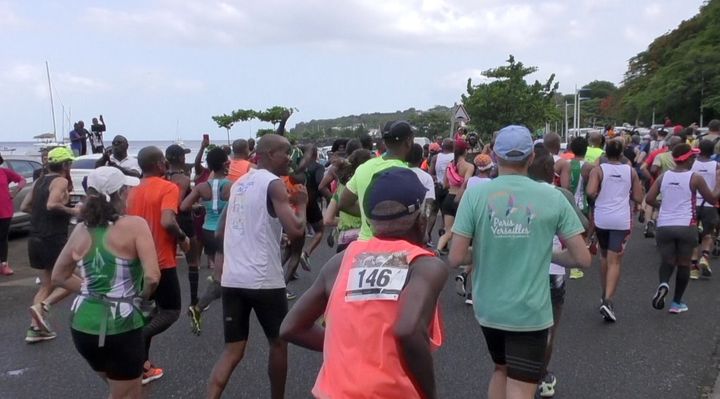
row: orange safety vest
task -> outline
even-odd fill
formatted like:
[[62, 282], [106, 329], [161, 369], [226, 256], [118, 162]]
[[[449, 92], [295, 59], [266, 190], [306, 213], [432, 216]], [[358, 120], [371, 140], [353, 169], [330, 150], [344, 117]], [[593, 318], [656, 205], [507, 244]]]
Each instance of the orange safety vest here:
[[244, 175], [249, 171], [251, 163], [246, 160], [231, 160], [227, 177], [231, 182], [234, 182], [238, 179]]
[[[399, 311], [398, 297], [405, 284], [410, 263], [419, 256], [435, 256], [430, 252], [404, 240], [385, 240], [373, 238], [368, 241], [354, 241], [346, 250], [325, 311], [326, 325], [323, 354], [323, 363], [312, 392], [315, 397], [321, 399], [420, 398], [418, 391], [403, 366], [403, 362], [393, 330]], [[442, 344], [442, 330], [437, 305], [434, 316], [428, 329], [432, 349], [436, 349]]]

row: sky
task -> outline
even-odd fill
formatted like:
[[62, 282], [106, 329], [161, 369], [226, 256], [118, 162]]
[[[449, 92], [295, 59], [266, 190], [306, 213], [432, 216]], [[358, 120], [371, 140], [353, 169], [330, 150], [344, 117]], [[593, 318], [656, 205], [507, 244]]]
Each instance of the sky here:
[[[108, 125], [108, 135], [123, 134], [131, 140], [199, 139], [208, 132], [215, 141], [226, 138], [225, 129], [219, 129], [209, 117], [239, 109], [264, 109], [277, 105], [297, 108], [288, 124], [369, 112], [389, 112], [411, 108], [422, 109], [459, 102], [469, 77], [482, 83], [481, 71], [504, 64], [510, 54], [525, 64], [540, 68], [531, 78], [543, 81], [554, 73], [563, 93], [596, 79], [620, 83], [629, 58], [646, 48], [651, 41], [696, 14], [703, 0], [309, 0], [244, 0], [4, 1], [0, 4], [0, 142], [30, 140], [35, 135], [53, 130], [45, 62], [49, 62], [58, 134], [70, 131], [73, 122], [103, 115]], [[258, 129], [271, 126], [255, 122], [237, 124], [231, 131], [232, 138], [249, 137]]]

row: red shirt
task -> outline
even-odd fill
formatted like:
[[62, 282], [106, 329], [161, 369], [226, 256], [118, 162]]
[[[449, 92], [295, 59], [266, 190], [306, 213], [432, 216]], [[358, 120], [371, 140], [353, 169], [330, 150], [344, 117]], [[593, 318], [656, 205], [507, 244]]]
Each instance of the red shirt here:
[[9, 186], [8, 186], [10, 182], [19, 183], [22, 179], [22, 177], [12, 170], [5, 168], [0, 168], [0, 219], [12, 218], [14, 211], [13, 201], [10, 195]]
[[661, 148], [656, 150], [650, 153], [645, 161], [646, 166], [649, 168], [652, 166], [654, 160], [658, 155], [662, 153], [667, 152], [668, 148], [667, 147], [663, 147]]

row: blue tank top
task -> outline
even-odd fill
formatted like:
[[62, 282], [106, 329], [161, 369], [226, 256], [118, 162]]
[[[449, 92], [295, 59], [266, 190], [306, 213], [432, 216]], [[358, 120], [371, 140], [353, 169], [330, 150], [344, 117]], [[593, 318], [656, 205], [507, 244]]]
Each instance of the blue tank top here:
[[216, 230], [220, 215], [227, 204], [227, 201], [222, 199], [222, 193], [225, 186], [231, 182], [226, 178], [222, 179], [211, 179], [206, 182], [211, 188], [212, 195], [210, 200], [203, 200], [202, 203], [206, 211], [205, 220], [203, 226], [204, 230], [214, 231]]

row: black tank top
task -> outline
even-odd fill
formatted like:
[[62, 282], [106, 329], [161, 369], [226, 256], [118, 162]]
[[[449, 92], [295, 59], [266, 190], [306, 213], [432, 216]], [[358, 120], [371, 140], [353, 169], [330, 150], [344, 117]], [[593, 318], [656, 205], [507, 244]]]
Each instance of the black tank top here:
[[31, 235], [37, 237], [67, 237], [69, 224], [71, 216], [65, 212], [48, 210], [47, 205], [50, 191], [49, 188], [52, 182], [56, 178], [62, 177], [58, 175], [51, 175], [42, 177], [34, 183], [31, 213]]

